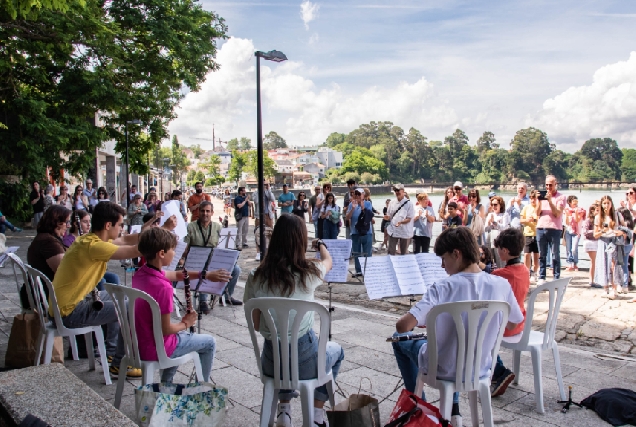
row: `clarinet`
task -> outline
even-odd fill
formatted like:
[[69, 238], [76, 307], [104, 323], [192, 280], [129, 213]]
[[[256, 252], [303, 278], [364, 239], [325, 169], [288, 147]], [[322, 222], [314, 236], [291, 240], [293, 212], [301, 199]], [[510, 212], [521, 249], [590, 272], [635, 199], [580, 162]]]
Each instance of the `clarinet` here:
[[[97, 311], [101, 311], [105, 305], [101, 300], [99, 295], [99, 291], [96, 286], [90, 293], [92, 300], [93, 300], [92, 305], [93, 310]], [[76, 224], [78, 231], [78, 233], [81, 237], [82, 233], [80, 219], [78, 214], [75, 215]]]
[[[189, 275], [185, 268], [181, 271], [183, 271], [184, 292], [186, 303], [186, 313], [191, 313], [193, 310], [191, 296], [191, 289]], [[190, 327], [190, 332], [194, 334], [194, 325]]]

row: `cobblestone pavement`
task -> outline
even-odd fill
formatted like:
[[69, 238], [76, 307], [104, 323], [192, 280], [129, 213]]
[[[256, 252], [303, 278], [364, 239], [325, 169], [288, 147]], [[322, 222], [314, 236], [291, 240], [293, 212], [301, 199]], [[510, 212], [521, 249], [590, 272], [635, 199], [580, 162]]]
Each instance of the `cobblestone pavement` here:
[[[559, 323], [561, 363], [565, 384], [573, 386], [575, 400], [579, 401], [601, 388], [616, 387], [636, 389], [636, 359], [626, 353], [634, 354], [635, 335], [633, 309], [622, 300], [610, 301], [601, 298], [598, 291], [586, 288], [587, 281], [578, 276], [568, 290]], [[334, 285], [334, 293], [333, 340], [342, 343], [346, 356], [337, 383], [345, 394], [357, 392], [362, 377], [370, 378], [372, 386], [363, 381], [361, 389], [384, 400], [379, 407], [384, 424], [400, 392], [394, 391], [399, 382], [399, 372], [389, 344], [384, 339], [393, 333], [396, 319], [408, 308], [408, 301], [401, 299], [382, 302], [368, 301], [362, 285]], [[262, 388], [251, 342], [242, 308], [216, 307], [202, 322], [202, 331], [217, 337], [217, 350], [212, 376], [214, 383], [228, 387], [231, 402], [225, 426], [257, 426], [262, 394]], [[591, 411], [575, 408], [565, 415], [560, 412], [554, 365], [550, 354], [544, 355], [543, 366], [544, 399], [547, 412], [542, 415], [535, 412], [532, 370], [529, 354], [523, 354], [519, 386], [512, 385], [503, 397], [493, 399], [494, 423], [515, 426], [562, 426], [567, 424], [581, 426], [607, 425]], [[4, 357], [13, 318], [19, 312], [18, 297], [12, 271], [8, 264], [0, 271], [0, 364], [4, 364]], [[88, 371], [87, 360], [66, 360], [66, 366], [105, 399], [112, 403], [116, 386], [104, 386], [102, 370]], [[242, 278], [234, 296], [241, 298], [244, 279], [248, 271], [258, 265], [253, 259], [253, 247], [241, 254]], [[8, 245], [21, 246], [17, 254], [26, 260], [26, 249], [33, 236], [31, 231], [17, 235], [8, 234]], [[140, 381], [127, 381], [121, 411], [129, 417], [134, 417], [133, 389]], [[175, 378], [175, 382], [188, 382], [193, 366], [184, 365]], [[461, 408], [465, 425], [471, 425], [467, 395], [462, 395]], [[296, 400], [292, 405], [295, 426], [301, 426], [300, 402]], [[434, 404], [438, 403], [438, 392], [426, 387], [427, 398]], [[121, 275], [124, 284], [123, 270], [116, 262], [110, 262], [108, 269]], [[505, 365], [512, 366], [511, 353], [504, 349], [502, 355]], [[125, 280], [130, 283], [130, 274]]]

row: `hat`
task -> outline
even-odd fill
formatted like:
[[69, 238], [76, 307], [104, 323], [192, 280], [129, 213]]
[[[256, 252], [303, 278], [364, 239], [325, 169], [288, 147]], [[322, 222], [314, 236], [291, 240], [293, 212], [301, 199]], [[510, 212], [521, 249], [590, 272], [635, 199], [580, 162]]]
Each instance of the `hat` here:
[[359, 187], [355, 189], [354, 192], [354, 193], [356, 192], [361, 194], [365, 194], [364, 189], [360, 187]]
[[463, 188], [463, 184], [459, 181], [456, 181], [453, 186], [454, 187], [458, 187]]
[[394, 184], [393, 186], [393, 190], [404, 190], [404, 185], [402, 184]]
[[281, 186], [286, 187], [289, 185], [285, 183]]
[[491, 198], [496, 196], [496, 193], [493, 191], [492, 191], [488, 193], [488, 197]]

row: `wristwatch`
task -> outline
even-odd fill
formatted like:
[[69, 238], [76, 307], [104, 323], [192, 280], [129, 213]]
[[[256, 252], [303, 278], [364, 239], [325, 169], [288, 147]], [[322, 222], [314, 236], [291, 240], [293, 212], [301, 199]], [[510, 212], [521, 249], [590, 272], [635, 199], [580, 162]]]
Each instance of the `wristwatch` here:
[[316, 248], [319, 249], [320, 245], [324, 245], [326, 249], [327, 247], [327, 246], [323, 241], [322, 239], [319, 239], [316, 244]]

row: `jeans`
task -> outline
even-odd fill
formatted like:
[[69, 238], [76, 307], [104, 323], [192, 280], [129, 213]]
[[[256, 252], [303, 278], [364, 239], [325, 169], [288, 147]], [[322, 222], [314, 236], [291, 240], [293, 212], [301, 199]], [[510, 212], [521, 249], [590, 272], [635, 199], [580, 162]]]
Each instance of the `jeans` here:
[[580, 235], [569, 233], [567, 230], [565, 233], [566, 250], [567, 258], [567, 262], [574, 265], [578, 264], [578, 246], [580, 238]]
[[104, 304], [103, 308], [99, 311], [94, 310], [92, 306], [92, 298], [88, 296], [78, 304], [70, 314], [62, 318], [63, 325], [69, 328], [79, 328], [89, 326], [96, 326], [107, 325], [107, 330], [105, 340], [106, 351], [108, 356], [113, 356], [113, 360], [111, 366], [118, 367], [125, 353], [124, 341], [120, 333], [120, 327], [115, 307], [109, 294], [105, 291], [100, 291], [99, 294], [101, 300]]
[[428, 253], [429, 251], [431, 238], [426, 236], [414, 236], [413, 238], [413, 242], [414, 248], [413, 253], [417, 254], [418, 253]]
[[34, 229], [35, 227], [36, 229], [43, 215], [43, 212], [38, 212], [40, 213], [34, 213], [33, 222]]
[[360, 254], [364, 254], [368, 257], [372, 257], [372, 238], [371, 234], [363, 235], [355, 234], [351, 234], [352, 246], [352, 254], [355, 258], [355, 267], [357, 275], [362, 273], [362, 268], [359, 259]]
[[623, 270], [624, 276], [623, 287], [627, 287], [629, 284], [630, 275], [629, 262], [629, 253], [630, 253], [633, 246], [632, 244], [626, 244], [624, 248], [624, 254]]
[[0, 220], [0, 232], [1, 234], [5, 234], [7, 228], [11, 230], [11, 231], [15, 231], [15, 228], [12, 223], [5, 219], [4, 221]]
[[[236, 263], [233, 270], [231, 274], [231, 278], [226, 287], [225, 293], [231, 297], [233, 294], [241, 271], [239, 266]], [[199, 302], [207, 302], [209, 299], [209, 294], [200, 293], [199, 296]]]
[[[318, 368], [317, 364], [318, 358], [318, 338], [311, 328], [307, 333], [298, 339], [298, 348], [299, 378], [301, 380], [316, 378]], [[328, 341], [326, 349], [326, 369], [327, 373], [331, 369], [334, 381], [337, 378], [341, 363], [344, 359], [344, 352], [341, 346], [334, 342]], [[263, 375], [270, 377], [274, 377], [273, 345], [271, 340], [265, 340], [261, 357]], [[314, 396], [315, 400], [326, 402], [328, 399], [328, 395], [325, 383], [324, 384], [315, 389]], [[298, 395], [292, 390], [279, 390], [279, 400], [290, 400]]]
[[556, 229], [549, 229], [537, 229], [537, 240], [539, 247], [540, 256], [539, 257], [539, 279], [546, 279], [546, 270], [547, 264], [546, 259], [548, 251], [548, 244], [551, 244], [552, 248], [551, 255], [552, 253], [552, 260], [554, 279], [559, 279], [561, 266], [560, 253], [560, 243], [562, 230]]
[[318, 221], [317, 219], [312, 221], [314, 226], [314, 238], [318, 238]]
[[97, 286], [98, 290], [103, 291], [105, 290], [104, 285], [106, 283], [120, 285], [120, 279], [118, 275], [114, 273], [108, 272], [106, 272], [101, 280], [98, 282]]
[[492, 381], [493, 383], [504, 374], [507, 369], [504, 365], [499, 355], [497, 355], [497, 359], [492, 377]]
[[[173, 359], [183, 356], [192, 352], [197, 352], [200, 358], [203, 376], [203, 380], [208, 383], [216, 350], [216, 342], [214, 337], [204, 334], [199, 334], [183, 331], [176, 334], [178, 342], [176, 347], [170, 358]], [[171, 382], [179, 366], [169, 368], [165, 369], [161, 372], [161, 382]]]
[[[425, 338], [421, 340], [413, 340], [396, 342], [392, 343], [393, 350], [398, 367], [401, 373], [405, 388], [412, 393], [414, 393], [419, 372], [419, 356], [421, 347], [428, 342]], [[459, 403], [459, 392], [453, 393], [453, 403]], [[409, 335], [413, 332], [402, 333], [402, 334], [396, 332], [393, 336]], [[424, 391], [421, 399], [426, 400]]]
[[247, 245], [247, 234], [249, 226], [249, 217], [244, 215], [237, 224], [237, 232], [236, 245], [237, 249], [242, 249], [243, 245]]
[[338, 223], [334, 224], [330, 219], [325, 219], [323, 223], [323, 234], [322, 238], [325, 239], [337, 239], [339, 230], [338, 229]]

